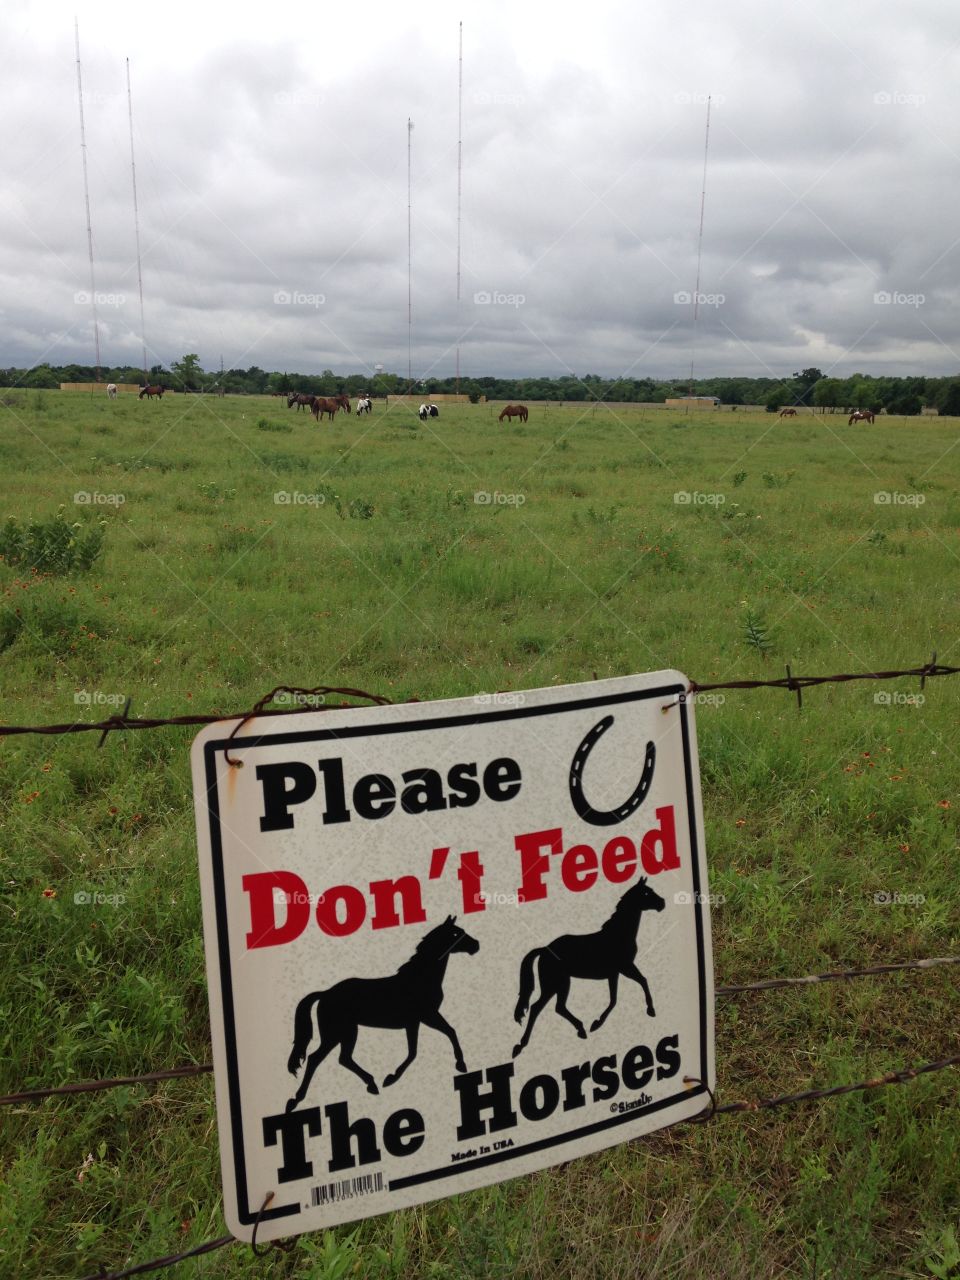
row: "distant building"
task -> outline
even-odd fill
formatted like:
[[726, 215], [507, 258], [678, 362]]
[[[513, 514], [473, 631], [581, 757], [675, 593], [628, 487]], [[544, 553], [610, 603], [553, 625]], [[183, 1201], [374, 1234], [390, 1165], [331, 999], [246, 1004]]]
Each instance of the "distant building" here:
[[720, 398], [713, 396], [691, 396], [693, 397], [669, 398], [664, 402], [667, 407], [684, 407], [698, 409], [717, 409], [720, 404]]

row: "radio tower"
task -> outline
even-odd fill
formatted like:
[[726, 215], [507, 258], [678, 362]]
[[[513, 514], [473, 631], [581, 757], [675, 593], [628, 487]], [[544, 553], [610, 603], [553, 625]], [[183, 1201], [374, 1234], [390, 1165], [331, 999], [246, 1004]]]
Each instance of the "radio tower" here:
[[697, 258], [696, 284], [693, 302], [694, 309], [693, 316], [693, 331], [691, 355], [689, 397], [693, 399], [694, 389], [694, 366], [699, 309], [704, 219], [706, 188], [707, 164], [709, 137], [710, 109], [711, 100], [708, 94], [707, 105], [703, 172]]
[[148, 383], [147, 366], [147, 354], [145, 336], [144, 312], [138, 206], [134, 152], [134, 141], [129, 59], [126, 59], [126, 68], [131, 164], [134, 217], [140, 313], [140, 323], [144, 382]]
[[411, 191], [411, 155], [413, 122], [408, 116], [407, 126], [408, 132], [408, 152], [407, 156], [408, 180], [408, 383], [407, 394], [412, 392], [412, 256], [411, 252], [412, 240]]
[[459, 27], [458, 114], [457, 190], [457, 255], [456, 268], [457, 330], [456, 363], [456, 392], [459, 403], [460, 387], [460, 348], [461, 316], [461, 206], [462, 180], [462, 101], [463, 79], [463, 25], [461, 20]]
[[96, 298], [93, 247], [89, 194], [88, 173], [83, 105], [78, 19], [75, 19], [75, 42], [82, 160], [90, 278], [90, 297], [93, 315], [96, 369], [96, 383], [101, 381], [101, 360], [98, 317]]

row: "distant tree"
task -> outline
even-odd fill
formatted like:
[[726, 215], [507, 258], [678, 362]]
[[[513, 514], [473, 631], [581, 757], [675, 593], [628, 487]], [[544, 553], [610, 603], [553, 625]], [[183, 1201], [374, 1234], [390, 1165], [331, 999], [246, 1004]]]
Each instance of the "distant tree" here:
[[41, 364], [29, 370], [22, 379], [21, 385], [31, 388], [58, 389], [60, 380], [48, 364]]
[[179, 383], [183, 390], [198, 390], [203, 384], [204, 374], [199, 362], [199, 356], [195, 353], [185, 354], [181, 360], [172, 364], [171, 371], [174, 379]]
[[951, 380], [946, 386], [941, 388], [936, 403], [941, 415], [960, 417], [960, 380]]
[[821, 370], [815, 367], [810, 367], [799, 372], [795, 372], [793, 376], [796, 384], [796, 402], [808, 405], [812, 403], [811, 396], [814, 387], [824, 376]]
[[781, 387], [770, 394], [766, 402], [766, 411], [772, 413], [777, 413], [790, 398], [785, 390]]

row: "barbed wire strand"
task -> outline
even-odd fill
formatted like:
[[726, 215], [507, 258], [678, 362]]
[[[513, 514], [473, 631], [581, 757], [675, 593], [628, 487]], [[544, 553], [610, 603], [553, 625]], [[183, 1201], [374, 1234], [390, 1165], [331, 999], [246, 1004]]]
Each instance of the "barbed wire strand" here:
[[[366, 699], [376, 705], [396, 705], [386, 697], [357, 689], [322, 686], [311, 688], [282, 685], [273, 689], [248, 710], [229, 713], [183, 715], [174, 717], [130, 718], [126, 713], [109, 717], [105, 721], [31, 726], [0, 725], [0, 737], [28, 734], [51, 735], [98, 732], [102, 735], [125, 730], [143, 730], [169, 726], [198, 726], [230, 720], [239, 720], [231, 736], [254, 717], [281, 716], [303, 713], [304, 707], [268, 709], [270, 702], [280, 694], [290, 694], [304, 699], [334, 696]], [[797, 694], [799, 702], [802, 689], [828, 684], [867, 680], [873, 681], [915, 677], [920, 679], [922, 689], [927, 678], [960, 674], [960, 668], [937, 664], [935, 653], [931, 662], [915, 668], [872, 672], [844, 673], [821, 676], [796, 676], [789, 673], [783, 678], [764, 680], [747, 680], [707, 683], [690, 680], [687, 696], [724, 689], [749, 690], [764, 688], [783, 689]], [[353, 705], [342, 702], [312, 706], [311, 710], [333, 710]]]
[[930, 969], [936, 967], [960, 964], [960, 956], [947, 956], [878, 965], [859, 969], [831, 971], [798, 977], [767, 979], [741, 985], [719, 986], [715, 988], [715, 996], [732, 996], [755, 991], [763, 991], [798, 986], [808, 986], [829, 981], [841, 981], [862, 977], [883, 975], [912, 970]]
[[[677, 1124], [702, 1124], [720, 1115], [749, 1112], [772, 1109], [808, 1101], [819, 1101], [859, 1091], [867, 1091], [890, 1085], [907, 1083], [921, 1076], [960, 1065], [960, 1054], [940, 1060], [892, 1072], [864, 1081], [750, 1101], [740, 1101], [717, 1105], [716, 1098], [711, 1090], [711, 1106], [705, 1114]], [[124, 1280], [132, 1276], [167, 1267], [234, 1242], [241, 1243], [232, 1236], [224, 1236], [182, 1253], [139, 1264], [121, 1271], [108, 1273], [102, 1270], [84, 1280]], [[688, 1077], [684, 1081], [690, 1084], [701, 1082]], [[651, 1137], [664, 1131], [656, 1131]]]
[[187, 1260], [209, 1253], [228, 1245], [238, 1242], [233, 1235], [229, 1234], [216, 1238], [177, 1254], [168, 1255], [132, 1266], [121, 1271], [108, 1273], [104, 1268], [84, 1280], [118, 1280], [166, 1268]]
[[[880, 976], [913, 970], [927, 970], [937, 967], [960, 964], [960, 955], [891, 963], [856, 969], [832, 971], [799, 977], [767, 979], [740, 985], [715, 987], [715, 997], [730, 997], [751, 992], [814, 985], [829, 981], [844, 981], [864, 977]], [[138, 1075], [80, 1082], [53, 1087], [22, 1091], [0, 1096], [0, 1106], [41, 1100], [47, 1097], [80, 1094], [139, 1084], [148, 1084], [211, 1073], [213, 1069], [212, 1064], [188, 1064], [180, 1067]]]

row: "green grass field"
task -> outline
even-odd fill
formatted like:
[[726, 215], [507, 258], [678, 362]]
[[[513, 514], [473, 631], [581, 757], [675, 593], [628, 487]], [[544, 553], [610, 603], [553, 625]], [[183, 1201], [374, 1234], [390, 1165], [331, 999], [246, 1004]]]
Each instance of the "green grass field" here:
[[[103, 720], [131, 697], [133, 717], [238, 712], [278, 684], [352, 686], [398, 699], [458, 696], [675, 667], [702, 682], [836, 672], [960, 662], [960, 423], [955, 419], [878, 419], [874, 428], [809, 417], [779, 424], [770, 416], [534, 406], [527, 426], [498, 427], [494, 406], [447, 408], [427, 425], [403, 408], [318, 425], [278, 400], [165, 398], [161, 404], [47, 392], [1, 393], [2, 518], [79, 521], [88, 540], [103, 520], [102, 550], [89, 569], [71, 568], [62, 533], [35, 534], [50, 571], [33, 572], [29, 545], [7, 529], [0, 572], [1, 719], [11, 725]], [[960, 1094], [955, 1069], [898, 1087], [678, 1129], [531, 1177], [302, 1240], [260, 1263], [240, 1244], [160, 1274], [185, 1277], [796, 1277], [960, 1277]], [[718, 984], [958, 952], [958, 678], [823, 687], [796, 699], [779, 691], [730, 692], [703, 703], [697, 714], [711, 889]], [[4, 831], [0, 854], [0, 1092], [210, 1060], [189, 756], [190, 728], [119, 734], [4, 738], [0, 744]], [[77, 1277], [178, 1251], [224, 1232], [211, 1078], [14, 1106], [0, 1111], [0, 1276]], [[948, 969], [718, 1001], [717, 1058], [721, 1102], [848, 1082], [958, 1052], [958, 971]]]

